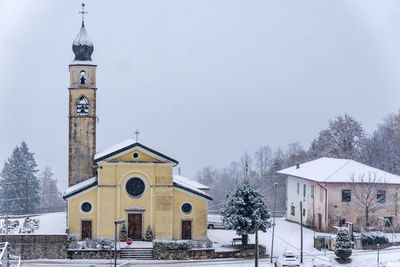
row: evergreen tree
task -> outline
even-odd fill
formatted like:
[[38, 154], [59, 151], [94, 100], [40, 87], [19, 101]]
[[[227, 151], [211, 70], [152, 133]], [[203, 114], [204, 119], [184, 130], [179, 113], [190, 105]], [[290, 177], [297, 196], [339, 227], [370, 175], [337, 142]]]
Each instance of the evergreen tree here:
[[348, 228], [344, 227], [340, 227], [338, 230], [335, 243], [335, 255], [341, 259], [342, 261], [346, 262], [348, 259], [352, 254], [351, 243], [351, 239], [350, 234]]
[[149, 226], [147, 228], [145, 235], [146, 240], [152, 240], [153, 238], [153, 233], [151, 228], [149, 224]]
[[42, 211], [47, 212], [51, 212], [55, 210], [59, 211], [59, 208], [65, 207], [65, 202], [62, 198], [62, 194], [59, 191], [57, 187], [57, 183], [55, 179], [53, 179], [53, 174], [50, 167], [45, 167], [45, 169], [41, 172], [39, 176], [40, 184], [40, 207]]
[[120, 231], [120, 237], [119, 235], [120, 241], [125, 241], [127, 237], [127, 232], [125, 223], [124, 225], [123, 223]]
[[10, 213], [25, 213], [33, 212], [35, 207], [39, 204], [39, 182], [36, 175], [37, 171], [37, 165], [34, 158], [34, 153], [30, 152], [26, 143], [23, 141], [20, 146], [17, 146], [13, 151], [11, 157], [7, 159], [0, 174], [0, 210], [2, 213], [6, 212], [7, 207]]
[[226, 228], [235, 230], [237, 234], [242, 236], [242, 245], [247, 247], [249, 234], [254, 234], [256, 229], [256, 225], [258, 225], [258, 229], [265, 232], [267, 227], [270, 227], [270, 212], [264, 202], [264, 196], [252, 187], [249, 183], [248, 179], [246, 179], [241, 183], [239, 184], [233, 192], [227, 195], [228, 202], [225, 205], [221, 212], [223, 216], [223, 222]]

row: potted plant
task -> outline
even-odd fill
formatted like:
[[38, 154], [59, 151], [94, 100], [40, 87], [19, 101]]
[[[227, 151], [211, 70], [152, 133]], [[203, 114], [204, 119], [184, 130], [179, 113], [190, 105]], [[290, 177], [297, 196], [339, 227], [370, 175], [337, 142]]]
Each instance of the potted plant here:
[[147, 228], [145, 235], [146, 242], [147, 241], [152, 241], [153, 237], [154, 237], [153, 234], [152, 230], [150, 226], [150, 224]]
[[121, 242], [125, 242], [127, 237], [127, 233], [126, 226], [125, 224], [122, 224], [121, 231], [120, 230], [120, 235], [119, 237]]

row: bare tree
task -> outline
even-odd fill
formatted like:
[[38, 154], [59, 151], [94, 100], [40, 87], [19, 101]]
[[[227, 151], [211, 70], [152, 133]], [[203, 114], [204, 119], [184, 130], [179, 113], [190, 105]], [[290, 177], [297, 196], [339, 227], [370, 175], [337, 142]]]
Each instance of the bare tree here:
[[384, 181], [374, 173], [367, 173], [369, 174], [364, 174], [357, 177], [351, 175], [351, 181], [350, 185], [351, 187], [352, 193], [355, 199], [355, 203], [365, 211], [365, 216], [366, 226], [369, 226], [369, 213], [373, 211], [385, 201], [385, 191], [380, 189], [384, 183]]
[[313, 158], [324, 157], [349, 158], [354, 160], [357, 155], [360, 147], [365, 137], [365, 132], [361, 124], [349, 115], [345, 114], [346, 115], [336, 117], [335, 120], [330, 120], [328, 129], [322, 130], [317, 138], [312, 143], [309, 153]]

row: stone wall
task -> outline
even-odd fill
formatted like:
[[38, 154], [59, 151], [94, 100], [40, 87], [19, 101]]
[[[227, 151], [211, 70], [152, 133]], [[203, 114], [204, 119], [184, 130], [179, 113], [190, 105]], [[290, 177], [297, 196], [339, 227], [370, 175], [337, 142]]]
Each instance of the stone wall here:
[[[18, 256], [20, 255], [22, 259], [36, 259], [40, 258], [57, 259], [65, 259], [67, 256], [67, 234], [51, 235], [25, 234], [21, 234], [19, 235], [9, 235], [9, 241], [12, 253]], [[0, 235], [0, 242], [6, 242], [6, 235]]]
[[[208, 248], [210, 249], [204, 249], [182, 250], [153, 250], [154, 259], [159, 260], [187, 260], [194, 259], [199, 260], [203, 259], [224, 258], [241, 258], [254, 257], [255, 253], [255, 250], [246, 250], [224, 251], [216, 252], [215, 249]], [[266, 250], [264, 247], [260, 246], [259, 254], [260, 258], [265, 257], [266, 255]]]
[[[68, 252], [68, 258], [71, 259], [105, 259], [114, 258], [114, 249], [110, 252], [109, 248], [108, 250], [90, 249], [69, 249]], [[119, 260], [120, 256], [120, 251], [117, 251], [117, 257]]]

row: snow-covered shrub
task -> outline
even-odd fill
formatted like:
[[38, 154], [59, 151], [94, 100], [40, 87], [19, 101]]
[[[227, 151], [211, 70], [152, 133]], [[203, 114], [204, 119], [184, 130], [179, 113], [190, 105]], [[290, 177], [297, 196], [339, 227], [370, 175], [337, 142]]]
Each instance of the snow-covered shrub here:
[[97, 241], [97, 247], [101, 248], [102, 249], [106, 249], [110, 248], [112, 244], [112, 240], [109, 238], [103, 237], [105, 238], [99, 238]]
[[97, 240], [93, 239], [86, 238], [83, 243], [82, 246], [82, 248], [92, 249], [96, 248], [97, 244]]
[[67, 240], [67, 244], [69, 249], [79, 249], [81, 247], [79, 243], [77, 242], [78, 238], [77, 235], [70, 234], [69, 236], [68, 234]]
[[335, 255], [341, 259], [343, 261], [347, 261], [350, 256], [352, 255], [351, 242], [351, 237], [348, 228], [344, 227], [340, 227], [338, 230], [335, 242]]
[[264, 232], [270, 227], [270, 212], [264, 201], [265, 197], [257, 190], [252, 187], [246, 178], [242, 183], [238, 185], [234, 191], [227, 195], [228, 200], [224, 207], [222, 208], [221, 213], [223, 216], [223, 223], [227, 229], [234, 229], [238, 235], [242, 236], [242, 245], [246, 247], [248, 242], [248, 234], [255, 234], [256, 227], [258, 224], [258, 229]]
[[363, 232], [361, 235], [362, 244], [363, 246], [368, 245], [375, 245], [379, 243], [380, 244], [385, 244], [389, 243], [389, 240], [382, 232], [378, 231], [376, 232]]
[[35, 230], [39, 229], [39, 223], [40, 223], [39, 219], [32, 218], [28, 217], [27, 216], [24, 220], [22, 231], [24, 233], [34, 233]]
[[153, 233], [151, 228], [149, 224], [149, 226], [147, 228], [145, 235], [146, 240], [152, 240], [153, 238]]
[[122, 242], [126, 241], [127, 236], [127, 232], [125, 223], [123, 223], [121, 228], [119, 238], [121, 242], [122, 240]]
[[153, 240], [153, 249], [156, 250], [188, 250], [192, 248], [193, 246], [191, 241], [185, 240]]

